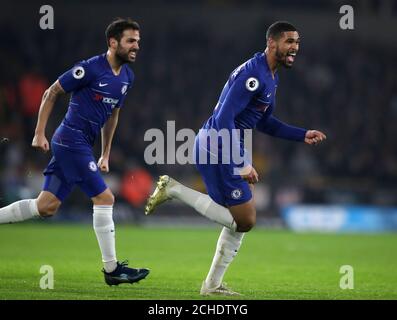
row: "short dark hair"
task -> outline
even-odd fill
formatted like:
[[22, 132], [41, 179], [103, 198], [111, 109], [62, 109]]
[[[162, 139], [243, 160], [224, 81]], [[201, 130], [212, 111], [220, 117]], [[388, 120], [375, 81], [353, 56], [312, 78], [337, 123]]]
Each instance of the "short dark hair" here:
[[115, 20], [110, 23], [107, 27], [105, 32], [107, 44], [109, 47], [109, 42], [110, 38], [115, 38], [119, 42], [121, 38], [124, 31], [125, 30], [130, 29], [135, 30], [139, 30], [140, 28], [138, 23], [129, 18], [123, 19], [125, 18], [116, 18]]
[[277, 21], [271, 25], [267, 30], [266, 35], [266, 40], [270, 40], [268, 39], [271, 38], [275, 40], [278, 40], [281, 36], [283, 32], [293, 31], [297, 31], [297, 29], [290, 23], [286, 21]]

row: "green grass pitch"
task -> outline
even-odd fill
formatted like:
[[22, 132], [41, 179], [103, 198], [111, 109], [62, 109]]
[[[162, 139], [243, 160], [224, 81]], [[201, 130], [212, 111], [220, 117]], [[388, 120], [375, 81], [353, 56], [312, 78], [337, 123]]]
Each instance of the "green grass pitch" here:
[[[138, 284], [109, 287], [103, 281], [99, 249], [91, 225], [65, 225], [46, 222], [29, 224], [0, 225], [0, 299], [171, 299], [204, 299], [197, 293], [210, 265], [220, 228], [173, 228], [118, 226], [116, 231], [118, 256], [120, 260], [129, 259], [132, 266], [151, 268], [151, 274]], [[243, 297], [231, 299], [397, 299], [397, 234], [370, 235], [350, 234], [337, 235], [308, 233], [298, 234], [287, 231], [277, 231], [258, 228], [247, 234], [238, 255], [229, 269], [224, 280], [233, 289], [242, 293]], [[340, 289], [339, 284], [342, 276], [339, 272], [342, 265], [352, 265], [354, 272], [354, 289]], [[42, 265], [51, 265], [54, 269], [54, 289], [41, 289], [39, 285], [42, 275], [39, 270]]]

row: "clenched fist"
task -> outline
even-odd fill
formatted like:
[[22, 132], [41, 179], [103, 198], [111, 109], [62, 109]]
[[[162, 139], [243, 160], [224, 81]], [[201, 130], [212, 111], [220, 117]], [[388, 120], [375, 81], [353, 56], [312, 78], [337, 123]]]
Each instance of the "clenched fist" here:
[[102, 156], [103, 157], [100, 157], [97, 164], [101, 171], [104, 172], [109, 172], [109, 159]]
[[31, 146], [40, 149], [45, 152], [49, 151], [49, 144], [44, 134], [36, 134], [33, 139], [32, 142]]
[[304, 142], [310, 145], [315, 145], [321, 142], [326, 139], [326, 135], [320, 131], [316, 130], [308, 130], [306, 133], [305, 137]]

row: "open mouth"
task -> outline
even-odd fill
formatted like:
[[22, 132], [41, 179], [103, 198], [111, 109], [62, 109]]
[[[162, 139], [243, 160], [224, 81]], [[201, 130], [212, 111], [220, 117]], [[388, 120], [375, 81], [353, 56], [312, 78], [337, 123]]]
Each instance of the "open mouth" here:
[[292, 64], [294, 61], [296, 56], [296, 52], [291, 52], [287, 54], [286, 58], [287, 62]]
[[129, 53], [129, 57], [132, 58], [136, 58], [136, 52], [133, 51]]

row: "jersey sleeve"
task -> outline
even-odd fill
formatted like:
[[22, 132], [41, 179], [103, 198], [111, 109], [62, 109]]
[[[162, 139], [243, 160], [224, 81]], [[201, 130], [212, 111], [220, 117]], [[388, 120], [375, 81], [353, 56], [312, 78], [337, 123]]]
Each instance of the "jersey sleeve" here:
[[257, 124], [256, 128], [260, 131], [266, 134], [280, 138], [296, 141], [304, 141], [307, 129], [305, 129], [289, 125], [281, 121], [272, 115], [268, 118], [262, 118]]
[[86, 61], [82, 61], [77, 63], [74, 67], [62, 74], [58, 79], [61, 85], [65, 92], [70, 92], [75, 91], [87, 85], [93, 80], [95, 76], [94, 71], [93, 64]]

